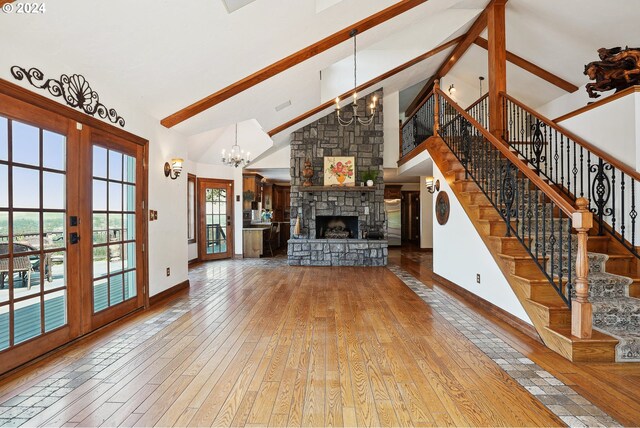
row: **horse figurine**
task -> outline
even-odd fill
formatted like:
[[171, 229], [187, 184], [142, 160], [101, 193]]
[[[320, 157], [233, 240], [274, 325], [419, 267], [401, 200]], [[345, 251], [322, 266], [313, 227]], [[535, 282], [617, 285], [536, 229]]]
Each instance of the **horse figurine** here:
[[585, 85], [590, 98], [597, 98], [601, 96], [595, 92], [603, 92], [615, 89], [618, 92], [631, 86], [640, 85], [640, 48], [630, 48], [627, 46], [624, 50], [619, 47], [597, 49], [601, 61], [594, 61], [585, 65], [584, 74], [596, 82]]

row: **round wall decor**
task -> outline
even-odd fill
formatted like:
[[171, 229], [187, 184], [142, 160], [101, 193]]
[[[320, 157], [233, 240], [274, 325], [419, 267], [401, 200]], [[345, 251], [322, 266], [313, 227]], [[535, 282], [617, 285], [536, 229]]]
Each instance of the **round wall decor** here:
[[435, 207], [436, 219], [440, 225], [445, 225], [448, 221], [450, 210], [450, 206], [448, 194], [444, 191], [441, 191], [436, 198]]

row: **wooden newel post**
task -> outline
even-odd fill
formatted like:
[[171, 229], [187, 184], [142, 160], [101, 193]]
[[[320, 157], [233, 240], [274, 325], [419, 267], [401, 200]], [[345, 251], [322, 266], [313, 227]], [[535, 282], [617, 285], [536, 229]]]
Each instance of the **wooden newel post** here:
[[433, 95], [434, 93], [434, 116], [433, 135], [436, 136], [439, 130], [439, 118], [440, 114], [439, 110], [440, 108], [438, 90], [440, 89], [439, 85], [439, 81], [437, 78], [434, 82]]
[[576, 296], [572, 300], [572, 335], [581, 338], [590, 338], [592, 334], [592, 306], [589, 300], [589, 290], [588, 277], [589, 265], [587, 249], [588, 232], [593, 225], [593, 219], [592, 214], [587, 208], [589, 203], [587, 199], [583, 198], [578, 198], [576, 202], [578, 211], [572, 215], [573, 226], [577, 232], [578, 239], [575, 278], [575, 288]]

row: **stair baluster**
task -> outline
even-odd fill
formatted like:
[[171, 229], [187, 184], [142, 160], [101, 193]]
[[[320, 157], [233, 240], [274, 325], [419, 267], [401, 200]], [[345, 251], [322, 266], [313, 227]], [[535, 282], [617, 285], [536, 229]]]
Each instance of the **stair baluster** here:
[[[451, 100], [435, 83], [433, 95], [437, 105], [434, 109], [434, 124], [439, 124], [439, 135], [464, 168], [466, 178], [471, 178], [482, 191], [505, 222], [505, 236], [515, 236], [524, 247], [536, 265], [554, 287], [557, 293], [572, 311], [572, 333], [579, 338], [590, 338], [592, 333], [591, 308], [588, 296], [588, 284], [589, 264], [587, 253], [588, 232], [592, 225], [592, 213], [586, 208], [587, 200], [583, 198], [578, 201], [578, 209], [573, 206], [548, 184], [531, 168], [488, 131], [475, 119]], [[529, 147], [527, 152], [535, 154], [539, 167], [545, 165], [549, 152], [540, 141], [536, 147]], [[536, 139], [544, 141], [543, 126], [538, 126]], [[574, 183], [578, 181], [575, 171], [568, 171]], [[514, 128], [505, 126], [505, 135]], [[575, 226], [577, 237], [571, 232]], [[528, 120], [523, 116], [521, 120]]]

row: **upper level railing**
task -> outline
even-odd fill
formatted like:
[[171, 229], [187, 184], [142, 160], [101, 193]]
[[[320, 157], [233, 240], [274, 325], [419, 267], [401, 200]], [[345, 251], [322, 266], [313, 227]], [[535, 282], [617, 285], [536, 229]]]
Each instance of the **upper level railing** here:
[[478, 122], [483, 128], [488, 129], [489, 127], [489, 116], [488, 97], [488, 93], [481, 97], [467, 108], [466, 112]]
[[600, 235], [607, 233], [627, 247], [636, 257], [640, 257], [636, 244], [638, 233], [636, 201], [640, 191], [640, 174], [625, 164], [608, 155], [598, 148], [529, 108], [509, 95], [502, 93], [502, 100], [505, 113], [504, 134], [503, 139], [525, 159], [537, 173], [549, 180], [558, 189], [573, 200], [584, 197], [589, 200], [589, 209], [598, 221], [598, 231]]
[[405, 156], [428, 138], [434, 134], [435, 99], [432, 91], [424, 101], [416, 107], [416, 108], [409, 116], [401, 126], [401, 149], [400, 156], [401, 158]]

